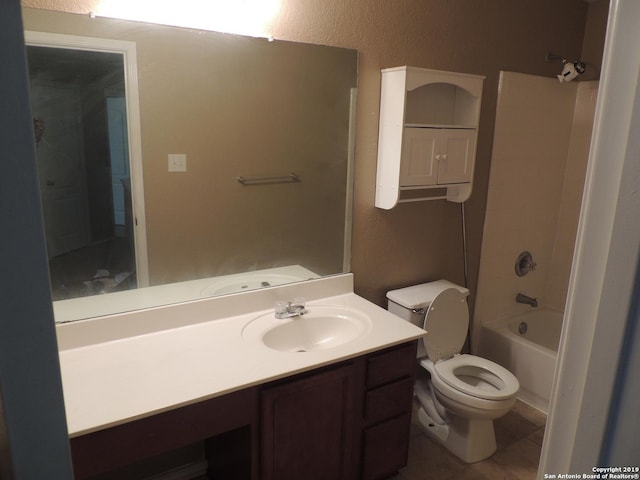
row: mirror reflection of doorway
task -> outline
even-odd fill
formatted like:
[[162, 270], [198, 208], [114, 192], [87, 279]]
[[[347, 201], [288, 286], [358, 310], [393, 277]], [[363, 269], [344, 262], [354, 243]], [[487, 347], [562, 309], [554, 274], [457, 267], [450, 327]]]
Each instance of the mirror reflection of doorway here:
[[58, 300], [136, 288], [135, 255], [133, 235], [123, 55], [114, 53], [32, 46], [27, 46], [32, 110], [36, 135], [36, 152], [53, 297]]

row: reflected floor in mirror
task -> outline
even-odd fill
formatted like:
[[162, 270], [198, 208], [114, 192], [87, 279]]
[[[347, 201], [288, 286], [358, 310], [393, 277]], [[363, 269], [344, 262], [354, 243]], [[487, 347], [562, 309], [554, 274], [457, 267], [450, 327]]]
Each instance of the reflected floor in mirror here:
[[136, 287], [135, 262], [130, 244], [130, 238], [115, 236], [101, 242], [97, 242], [82, 248], [50, 258], [49, 264], [52, 292], [52, 297], [54, 301], [125, 290]]
[[491, 479], [512, 480], [535, 480], [536, 478], [546, 419], [545, 414], [517, 400], [514, 409], [503, 417], [494, 421], [496, 435], [497, 449], [496, 453], [488, 459], [474, 464], [466, 464], [444, 448], [428, 438], [418, 423], [415, 408], [413, 417], [411, 439], [408, 465], [390, 479], [395, 480], [429, 480], [433, 479], [444, 480], [487, 480]]

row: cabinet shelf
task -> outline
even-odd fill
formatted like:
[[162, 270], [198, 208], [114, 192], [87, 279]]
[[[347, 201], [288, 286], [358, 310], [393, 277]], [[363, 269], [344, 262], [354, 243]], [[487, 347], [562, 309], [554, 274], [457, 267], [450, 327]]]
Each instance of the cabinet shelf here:
[[[403, 66], [382, 70], [380, 118], [376, 194], [375, 204], [377, 208], [390, 209], [399, 203], [438, 199], [460, 202], [465, 201], [471, 195], [475, 158], [478, 122], [484, 77], [480, 76]], [[407, 196], [401, 194], [409, 190], [422, 190], [424, 194]]]

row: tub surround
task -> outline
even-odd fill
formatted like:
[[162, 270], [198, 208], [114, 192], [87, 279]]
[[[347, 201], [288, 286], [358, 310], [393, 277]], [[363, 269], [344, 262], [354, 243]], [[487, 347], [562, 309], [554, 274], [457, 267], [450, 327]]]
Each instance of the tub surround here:
[[[57, 326], [63, 386], [69, 435], [75, 437], [150, 416], [349, 359], [419, 338], [425, 332], [352, 293], [352, 274], [345, 274], [313, 281], [176, 305]], [[359, 310], [371, 318], [371, 328], [367, 333], [348, 343], [330, 349], [301, 353], [283, 353], [245, 341], [241, 336], [242, 326], [273, 309], [274, 300], [290, 299], [296, 296], [306, 296], [309, 305], [341, 305]]]
[[[538, 299], [538, 305], [564, 310], [591, 137], [598, 86], [598, 81], [562, 83], [553, 78], [510, 72], [501, 72], [496, 117], [489, 187], [475, 309], [472, 351], [476, 350], [481, 325], [530, 311], [530, 307], [513, 301], [518, 292]], [[523, 250], [530, 251], [537, 264], [536, 270], [518, 278], [514, 272], [514, 263]]]

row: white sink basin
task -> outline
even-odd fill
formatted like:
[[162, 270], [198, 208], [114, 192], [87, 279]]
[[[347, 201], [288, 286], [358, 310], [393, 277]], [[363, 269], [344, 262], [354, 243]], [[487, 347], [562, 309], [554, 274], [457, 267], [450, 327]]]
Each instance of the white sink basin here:
[[257, 340], [267, 347], [276, 350], [286, 352], [309, 352], [328, 349], [339, 346], [354, 340], [368, 332], [371, 327], [371, 320], [367, 315], [357, 310], [342, 306], [324, 305], [308, 305], [306, 315], [284, 319], [276, 319], [273, 312], [261, 316], [251, 321], [243, 328], [242, 333], [243, 338]]

